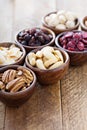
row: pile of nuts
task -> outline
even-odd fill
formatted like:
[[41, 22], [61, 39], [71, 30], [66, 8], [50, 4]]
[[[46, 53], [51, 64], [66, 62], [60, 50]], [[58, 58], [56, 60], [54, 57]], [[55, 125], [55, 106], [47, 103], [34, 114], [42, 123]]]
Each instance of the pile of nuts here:
[[7, 92], [16, 92], [26, 89], [28, 87], [29, 87], [33, 80], [33, 76], [30, 71], [22, 67], [18, 67], [17, 70], [13, 69], [9, 69], [4, 72], [5, 73], [0, 73], [0, 90], [3, 90]]
[[64, 63], [64, 60], [62, 54], [59, 50], [54, 49], [53, 47], [48, 46], [46, 47], [45, 47], [35, 53], [34, 52], [30, 52], [27, 57], [28, 60], [30, 64], [31, 65], [40, 69], [44, 69], [44, 70], [48, 69], [52, 69], [56, 68], [60, 66]]
[[18, 38], [19, 43], [23, 44], [21, 45], [32, 46], [39, 46], [47, 44], [52, 40], [52, 36], [47, 30], [38, 28], [33, 28], [33, 29], [21, 31], [18, 35], [17, 40]]
[[0, 47], [0, 65], [5, 65], [14, 63], [21, 57], [23, 53], [20, 49], [21, 48], [19, 48], [14, 45], [9, 46], [11, 47]]
[[61, 46], [65, 49], [67, 49], [71, 51], [85, 51], [86, 50], [87, 52], [87, 32], [84, 32], [79, 31], [75, 32], [67, 32], [63, 34], [65, 35], [63, 35], [59, 38], [59, 42]]
[[76, 15], [71, 12], [63, 10], [58, 11], [57, 13], [53, 13], [45, 17], [45, 20], [48, 25], [55, 28], [56, 29], [64, 30], [65, 29], [70, 29], [74, 27], [76, 23], [77, 17], [75, 16]]

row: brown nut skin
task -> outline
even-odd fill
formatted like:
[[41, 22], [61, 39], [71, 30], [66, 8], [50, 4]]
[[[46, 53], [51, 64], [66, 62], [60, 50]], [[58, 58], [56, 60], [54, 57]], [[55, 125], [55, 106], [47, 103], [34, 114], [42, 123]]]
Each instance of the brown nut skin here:
[[[30, 85], [30, 86], [23, 90], [15, 93], [11, 93], [3, 91], [0, 91], [0, 101], [1, 101], [9, 106], [11, 106], [16, 107], [21, 105], [27, 101], [32, 95], [34, 91], [36, 84], [36, 76], [34, 72], [32, 70], [25, 67], [21, 66], [22, 67], [30, 71], [34, 78], [33, 77], [33, 81]], [[18, 67], [21, 67], [18, 65], [11, 65], [1, 68], [0, 69], [0, 73], [2, 73], [7, 70], [10, 69], [16, 69], [16, 71]]]

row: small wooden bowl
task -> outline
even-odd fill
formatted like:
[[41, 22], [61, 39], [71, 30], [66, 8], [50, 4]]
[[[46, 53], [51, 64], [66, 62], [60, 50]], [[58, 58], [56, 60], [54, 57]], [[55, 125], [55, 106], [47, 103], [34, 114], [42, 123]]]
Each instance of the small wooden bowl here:
[[[30, 86], [24, 90], [18, 92], [12, 93], [3, 91], [5, 90], [0, 90], [0, 100], [4, 103], [9, 106], [13, 106], [13, 107], [21, 105], [24, 103], [30, 98], [34, 91], [36, 82], [36, 77], [33, 71], [32, 70], [22, 66], [21, 67], [25, 68], [31, 72], [34, 78], [34, 79]], [[16, 69], [20, 66], [18, 65], [9, 65], [11, 66], [7, 66], [0, 69], [0, 73], [2, 73], [7, 70], [10, 69]]]
[[[60, 37], [64, 35], [64, 33], [67, 33], [65, 32], [60, 34], [56, 37], [55, 42], [56, 46], [61, 49], [65, 51], [69, 54], [70, 58], [70, 64], [73, 65], [81, 65], [85, 62], [87, 61], [87, 51], [70, 51], [61, 47], [59, 40]], [[81, 32], [79, 31], [75, 30], [77, 31], [73, 31], [76, 32]]]
[[[67, 71], [69, 67], [69, 58], [68, 54], [64, 51], [61, 50], [61, 49], [54, 47], [54, 49], [59, 50], [62, 54], [64, 58], [65, 63], [59, 67], [54, 69], [49, 69], [51, 70], [47, 69], [49, 70], [44, 70], [31, 66], [29, 62], [28, 61], [27, 57], [26, 55], [25, 64], [26, 66], [31, 69], [35, 72], [38, 80], [40, 84], [44, 85], [48, 85], [53, 84], [57, 82], [59, 81], [57, 80], [61, 80], [59, 79], [63, 78]], [[39, 50], [41, 50], [41, 48], [37, 49], [36, 49], [31, 52], [35, 52], [35, 53]]]
[[74, 27], [69, 29], [61, 29], [63, 30], [57, 29], [55, 28], [50, 26], [46, 23], [45, 18], [51, 14], [54, 14], [58, 12], [56, 10], [55, 12], [51, 12], [46, 15], [42, 18], [42, 24], [45, 28], [46, 27], [50, 29], [54, 32], [55, 32], [56, 35], [61, 33], [67, 31], [77, 30], [79, 26], [79, 19], [77, 18], [75, 22], [76, 23]]
[[[49, 43], [41, 46], [30, 46], [22, 45], [25, 49], [28, 54], [31, 50], [39, 48], [44, 47], [48, 45], [52, 46], [53, 44], [54, 46], [55, 40], [55, 33], [51, 30], [47, 28], [43, 27], [37, 27], [38, 30], [40, 28], [45, 30], [49, 32], [49, 34], [51, 34], [53, 38], [52, 39]], [[18, 39], [18, 35], [21, 31], [16, 35], [16, 40], [15, 38], [16, 43], [22, 44], [20, 43], [19, 43]], [[24, 30], [26, 30], [25, 28]], [[22, 29], [22, 31], [23, 31], [23, 30]]]
[[81, 30], [86, 31], [87, 31], [87, 27], [85, 25], [85, 20], [87, 20], [87, 16], [85, 16], [80, 23], [81, 27]]
[[[23, 53], [21, 57], [14, 63], [12, 64], [8, 64], [11, 65], [23, 65], [24, 63], [25, 58], [26, 54], [26, 52], [23, 46], [22, 45], [10, 42], [2, 42], [4, 43], [0, 43], [0, 47], [9, 47], [14, 44], [16, 47], [20, 48], [20, 49]], [[0, 68], [6, 66], [8, 65], [0, 65]]]

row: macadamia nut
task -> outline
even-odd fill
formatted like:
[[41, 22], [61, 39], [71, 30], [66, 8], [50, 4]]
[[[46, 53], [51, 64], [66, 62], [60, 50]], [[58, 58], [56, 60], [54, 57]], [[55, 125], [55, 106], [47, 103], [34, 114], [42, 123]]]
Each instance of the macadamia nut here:
[[69, 11], [61, 10], [56, 13], [51, 14], [47, 16], [46, 16], [45, 20], [48, 25], [55, 28], [60, 30], [64, 30], [68, 28], [69, 30], [69, 28], [73, 28], [75, 25], [75, 19], [77, 19], [77, 16], [73, 13]]

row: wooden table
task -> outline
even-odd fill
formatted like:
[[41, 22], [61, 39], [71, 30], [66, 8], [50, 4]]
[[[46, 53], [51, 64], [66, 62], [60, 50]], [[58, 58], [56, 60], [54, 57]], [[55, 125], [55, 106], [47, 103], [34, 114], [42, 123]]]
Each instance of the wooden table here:
[[[34, 94], [30, 100], [22, 106], [18, 108], [10, 108], [6, 106], [0, 102], [0, 130], [87, 130], [87, 64], [86, 62], [83, 66], [75, 67], [71, 67], [65, 77], [55, 85], [43, 88], [39, 85], [38, 85]], [[0, 42], [5, 41], [14, 41], [15, 35], [18, 31], [22, 29], [36, 26], [41, 25], [41, 19], [45, 14], [58, 9], [64, 9], [74, 11], [80, 18], [83, 16], [87, 15], [87, 1], [85, 0], [65, 0], [67, 1], [61, 0], [0, 0]]]

